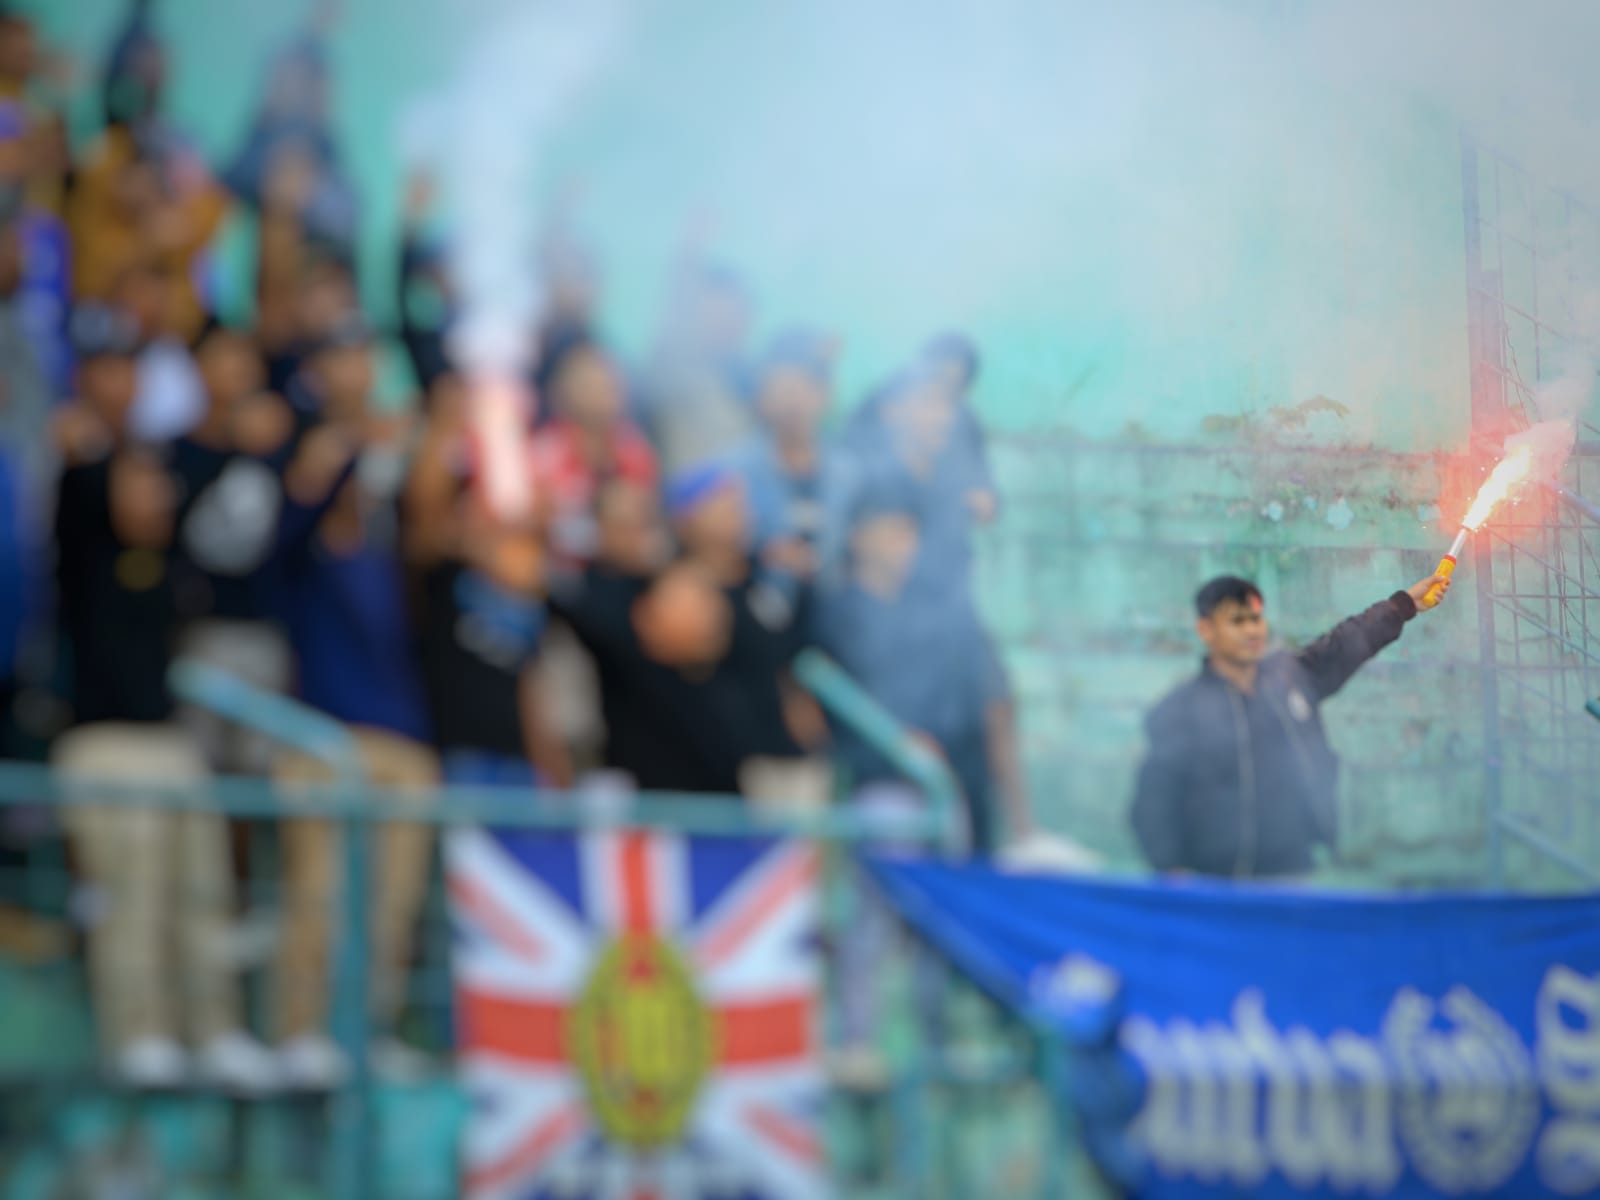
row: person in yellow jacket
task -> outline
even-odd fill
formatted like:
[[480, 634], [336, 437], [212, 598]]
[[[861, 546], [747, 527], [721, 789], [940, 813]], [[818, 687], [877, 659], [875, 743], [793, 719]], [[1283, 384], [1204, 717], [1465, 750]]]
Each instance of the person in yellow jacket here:
[[204, 323], [205, 309], [198, 285], [198, 261], [224, 221], [230, 201], [226, 190], [214, 179], [197, 154], [183, 144], [160, 115], [166, 72], [166, 52], [149, 21], [148, 0], [134, 0], [125, 26], [112, 49], [104, 71], [103, 96], [107, 126], [81, 156], [65, 210], [73, 247], [73, 291], [77, 302], [106, 300], [131, 267], [148, 265], [167, 275], [172, 286], [162, 332], [188, 342]]
[[165, 331], [185, 340], [192, 338], [204, 321], [205, 311], [197, 279], [199, 261], [225, 219], [230, 200], [195, 157], [172, 145], [149, 147], [129, 126], [111, 126], [95, 142], [81, 162], [67, 206], [67, 219], [74, 249], [73, 288], [77, 301], [109, 299], [118, 280], [132, 267], [149, 264], [168, 276], [171, 285]]

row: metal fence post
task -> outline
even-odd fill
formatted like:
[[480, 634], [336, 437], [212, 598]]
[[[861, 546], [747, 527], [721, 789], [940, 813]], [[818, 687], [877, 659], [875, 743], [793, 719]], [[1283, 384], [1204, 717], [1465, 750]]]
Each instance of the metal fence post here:
[[[1474, 435], [1496, 425], [1505, 408], [1501, 339], [1497, 321], [1491, 328], [1492, 315], [1482, 258], [1478, 150], [1470, 139], [1462, 135], [1462, 183], [1471, 420]], [[1503, 807], [1503, 769], [1498, 686], [1498, 655], [1493, 596], [1493, 554], [1489, 535], [1474, 539], [1474, 574], [1479, 626], [1479, 649], [1484, 747], [1485, 831], [1489, 878], [1496, 889], [1504, 886], [1503, 835], [1498, 821]]]
[[374, 1194], [375, 1141], [370, 1064], [371, 1000], [369, 984], [370, 945], [371, 843], [373, 831], [359, 767], [348, 762], [341, 771], [339, 795], [342, 810], [337, 826], [341, 835], [342, 895], [336, 949], [333, 1000], [336, 1038], [350, 1056], [350, 1073], [332, 1103], [335, 1136], [332, 1151], [333, 1195], [340, 1200], [364, 1200]]
[[1047, 1128], [1058, 1135], [1049, 1138], [1039, 1176], [1039, 1196], [1047, 1200], [1064, 1194], [1065, 1178], [1062, 1147], [1071, 1144], [1073, 1131], [1068, 1087], [1066, 1050], [1060, 1033], [1043, 1022], [1037, 1022], [1034, 1029], [1040, 1054], [1042, 1085], [1047, 1108]]

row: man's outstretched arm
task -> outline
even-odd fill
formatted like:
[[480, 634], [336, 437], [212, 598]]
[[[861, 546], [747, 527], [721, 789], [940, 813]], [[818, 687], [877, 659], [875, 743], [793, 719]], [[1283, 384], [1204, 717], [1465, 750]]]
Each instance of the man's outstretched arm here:
[[1450, 579], [1434, 574], [1347, 619], [1302, 650], [1297, 657], [1312, 679], [1319, 700], [1331, 697], [1369, 660], [1399, 637], [1405, 624], [1423, 610], [1423, 596], [1436, 584], [1442, 584], [1444, 592], [1449, 591]]

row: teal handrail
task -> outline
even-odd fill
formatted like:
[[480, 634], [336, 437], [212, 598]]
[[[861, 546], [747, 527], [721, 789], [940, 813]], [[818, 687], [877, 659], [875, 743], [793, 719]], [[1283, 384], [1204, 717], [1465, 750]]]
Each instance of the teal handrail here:
[[[366, 784], [356, 793], [343, 783], [296, 784], [292, 807], [267, 781], [259, 778], [226, 776], [211, 779], [204, 788], [106, 780], [77, 780], [68, 792], [54, 770], [41, 763], [0, 761], [0, 805], [34, 803], [52, 797], [73, 805], [131, 804], [175, 811], [218, 811], [237, 819], [325, 818], [334, 820], [403, 821], [442, 826], [483, 825], [565, 831], [626, 826], [694, 836], [794, 836], [849, 843], [882, 838], [882, 824], [846, 808], [799, 813], [753, 807], [728, 796], [651, 792], [619, 796], [489, 785], [447, 785], [423, 791]], [[908, 816], [901, 831], [910, 837], [935, 841], [944, 831], [932, 815]]]
[[322, 760], [338, 771], [360, 773], [354, 741], [346, 727], [329, 716], [282, 695], [257, 688], [230, 673], [190, 659], [179, 659], [169, 670], [168, 681], [177, 698], [217, 714], [294, 749]]
[[816, 649], [806, 649], [794, 660], [794, 675], [834, 717], [857, 734], [926, 795], [945, 848], [957, 851], [961, 838], [959, 817], [960, 789], [947, 764], [912, 733], [831, 658]]

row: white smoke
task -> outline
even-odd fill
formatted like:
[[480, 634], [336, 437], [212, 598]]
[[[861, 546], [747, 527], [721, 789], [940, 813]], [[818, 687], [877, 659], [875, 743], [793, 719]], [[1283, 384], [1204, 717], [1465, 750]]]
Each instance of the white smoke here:
[[1576, 421], [1569, 416], [1539, 422], [1505, 440], [1505, 455], [1509, 457], [1526, 447], [1530, 454], [1528, 481], [1536, 483], [1555, 482], [1573, 449], [1576, 436]]
[[435, 157], [451, 222], [451, 269], [462, 307], [452, 333], [452, 350], [458, 362], [473, 373], [503, 375], [520, 369], [532, 354], [532, 333], [543, 299], [536, 247], [543, 230], [536, 175], [543, 156], [564, 121], [613, 56], [622, 26], [624, 0], [503, 0], [474, 33], [447, 93], [413, 119], [409, 139], [437, 140]]
[[[1547, 181], [1600, 201], [1600, 77], [1586, 62], [1600, 30], [1600, 6], [1572, 0], [1515, 6], [1491, 0], [1335, 0], [1287, 7], [1246, 0], [1152, 0], [1134, 9], [1006, 0], [985, 4], [880, 0], [783, 0], [751, 10], [730, 0], [682, 6], [464, 0], [471, 32], [438, 155], [459, 235], [456, 269], [469, 308], [460, 339], [470, 362], [519, 358], [540, 292], [530, 273], [540, 218], [529, 176], [555, 128], [573, 116], [589, 225], [626, 266], [606, 295], [608, 329], [642, 340], [659, 292], [636, 278], [665, 258], [686, 214], [708, 206], [719, 214], [724, 253], [745, 270], [770, 310], [851, 330], [840, 391], [855, 396], [935, 327], [965, 327], [991, 351], [979, 400], [1002, 395], [1007, 419], [1111, 433], [1129, 420], [1173, 432], [1235, 401], [1242, 413], [1328, 395], [1348, 409], [1341, 435], [1401, 449], [1451, 448], [1466, 436], [1465, 319], [1462, 307], [1458, 129]], [[622, 13], [651, 62], [606, 80], [607, 123], [597, 131], [579, 99], [614, 51]], [[1587, 250], [1573, 255], [1574, 291], [1596, 291], [1600, 269]], [[1530, 387], [1551, 376], [1522, 354]]]

